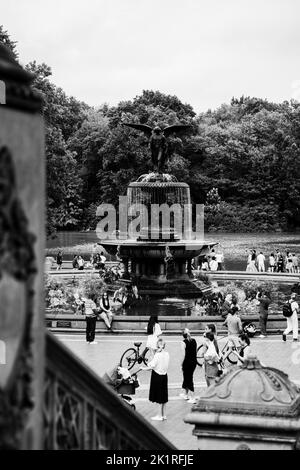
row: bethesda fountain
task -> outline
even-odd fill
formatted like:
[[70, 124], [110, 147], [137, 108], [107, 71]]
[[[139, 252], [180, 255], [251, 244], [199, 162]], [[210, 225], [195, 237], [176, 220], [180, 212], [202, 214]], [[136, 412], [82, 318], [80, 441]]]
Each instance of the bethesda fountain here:
[[[190, 191], [188, 184], [178, 181], [175, 176], [163, 172], [165, 163], [170, 156], [170, 150], [168, 140], [170, 134], [187, 130], [190, 126], [180, 125], [170, 126], [164, 129], [157, 126], [153, 129], [147, 125], [126, 123], [125, 125], [144, 132], [148, 135], [154, 172], [140, 176], [136, 181], [130, 183], [127, 190], [127, 208], [138, 208], [141, 222], [139, 233], [133, 237], [130, 232], [122, 233], [116, 231], [114, 239], [105, 239], [100, 242], [107, 252], [118, 257], [124, 265], [124, 279], [132, 279], [139, 287], [141, 292], [151, 295], [168, 295], [193, 296], [205, 289], [203, 283], [194, 280], [192, 273], [192, 259], [198, 256], [207, 254], [216, 243], [206, 243], [203, 238], [194, 237], [192, 227], [192, 211]], [[166, 215], [163, 210], [156, 213], [156, 223], [153, 223], [153, 208], [166, 209]], [[169, 207], [176, 210], [167, 212]], [[131, 216], [127, 211], [127, 220]]]

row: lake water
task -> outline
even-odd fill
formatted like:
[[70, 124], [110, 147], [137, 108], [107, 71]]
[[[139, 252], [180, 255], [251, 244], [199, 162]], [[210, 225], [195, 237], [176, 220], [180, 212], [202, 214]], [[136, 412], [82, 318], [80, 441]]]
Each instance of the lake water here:
[[[262, 251], [267, 257], [278, 248], [283, 252], [290, 251], [297, 254], [300, 258], [300, 233], [229, 233], [216, 232], [205, 234], [205, 240], [210, 242], [214, 241], [219, 243], [225, 257], [225, 268], [228, 270], [245, 270], [248, 256], [247, 250], [254, 248], [258, 251]], [[59, 248], [63, 249], [64, 259], [72, 259], [73, 255], [78, 253], [82, 254], [85, 259], [89, 258], [95, 244], [99, 242], [95, 231], [88, 232], [59, 232], [56, 237], [47, 241], [47, 255], [55, 256]], [[107, 259], [112, 259], [109, 255]]]

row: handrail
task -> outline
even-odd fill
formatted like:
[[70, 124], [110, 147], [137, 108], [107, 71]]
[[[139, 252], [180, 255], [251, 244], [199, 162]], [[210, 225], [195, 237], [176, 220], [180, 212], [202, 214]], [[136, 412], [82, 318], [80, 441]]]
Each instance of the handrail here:
[[176, 448], [137, 412], [132, 410], [109, 386], [78, 358], [52, 334], [47, 331], [46, 338], [46, 369], [44, 411], [45, 449], [60, 450], [83, 450], [87, 449], [110, 450], [172, 450]]

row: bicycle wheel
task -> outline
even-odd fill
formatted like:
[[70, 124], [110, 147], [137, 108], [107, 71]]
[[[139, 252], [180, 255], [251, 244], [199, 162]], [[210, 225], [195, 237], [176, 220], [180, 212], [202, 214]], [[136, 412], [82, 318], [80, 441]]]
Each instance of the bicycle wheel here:
[[235, 354], [231, 352], [231, 354], [230, 352], [226, 359], [230, 364], [235, 365], [238, 363], [238, 359], [236, 355]]
[[146, 353], [143, 356], [143, 361], [146, 366], [147, 366], [148, 363], [150, 359], [150, 350], [148, 349]]
[[135, 349], [133, 348], [129, 348], [129, 349], [125, 351], [121, 357], [120, 362], [120, 366], [123, 367], [127, 368], [128, 370], [132, 369], [135, 364], [137, 360], [137, 353]]
[[197, 349], [197, 363], [201, 368], [204, 364], [204, 360], [203, 349], [203, 344], [201, 344]]

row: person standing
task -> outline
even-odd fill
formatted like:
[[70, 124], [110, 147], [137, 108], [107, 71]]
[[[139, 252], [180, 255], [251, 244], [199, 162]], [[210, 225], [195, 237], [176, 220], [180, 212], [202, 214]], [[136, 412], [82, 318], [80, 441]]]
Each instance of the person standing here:
[[213, 256], [209, 264], [209, 269], [212, 271], [217, 271], [218, 269], [218, 263], [215, 256]]
[[158, 316], [156, 315], [151, 315], [148, 322], [147, 331], [148, 337], [146, 345], [146, 348], [143, 354], [147, 354], [146, 353], [149, 349], [152, 357], [153, 357], [155, 352], [157, 348], [157, 344], [159, 336], [162, 334], [162, 331], [158, 321]]
[[257, 301], [258, 299], [259, 305], [259, 315], [260, 333], [259, 338], [263, 338], [267, 336], [267, 331], [266, 326], [267, 328], [268, 311], [271, 300], [267, 292], [258, 292], [256, 296]]
[[293, 334], [293, 341], [298, 341], [298, 321], [299, 305], [297, 301], [296, 302], [297, 297], [297, 293], [292, 293], [291, 296], [290, 300], [288, 302], [290, 305], [291, 312], [291, 316], [290, 316], [286, 318], [287, 322], [287, 327], [284, 331], [282, 337], [283, 341], [286, 341], [286, 337], [291, 331]]
[[274, 272], [275, 270], [275, 258], [274, 253], [271, 253], [270, 257], [269, 255], [269, 270], [270, 272]]
[[84, 260], [80, 254], [77, 259], [78, 269], [79, 270], [84, 270]]
[[76, 255], [75, 254], [72, 262], [73, 269], [78, 269], [78, 256]]
[[265, 272], [265, 257], [261, 251], [257, 257], [257, 260], [258, 272]]
[[201, 271], [208, 271], [209, 269], [209, 264], [207, 258], [205, 257], [202, 262], [201, 265]]
[[[188, 401], [188, 403], [195, 403], [194, 394], [194, 388], [193, 375], [197, 365], [197, 343], [195, 339], [191, 337], [189, 329], [185, 328], [183, 332], [182, 352], [183, 354], [182, 367], [183, 377], [183, 381], [182, 388], [186, 391], [183, 393], [179, 395]], [[191, 395], [189, 398], [189, 391]]]
[[237, 306], [233, 306], [227, 316], [223, 324], [223, 325], [228, 327], [228, 340], [235, 346], [239, 346], [238, 337], [242, 332], [242, 325], [241, 320], [237, 313], [239, 311]]
[[297, 254], [293, 254], [292, 257], [293, 267], [293, 271], [294, 273], [298, 273], [299, 271], [299, 261], [297, 256], [295, 255]]
[[240, 348], [239, 352], [236, 350], [232, 350], [232, 354], [235, 354], [242, 364], [243, 362], [252, 354], [249, 337], [244, 333], [243, 333], [239, 335], [239, 340], [241, 348]]
[[207, 324], [205, 327], [204, 334], [204, 338], [205, 338], [207, 333], [209, 332], [213, 334], [214, 336], [214, 343], [217, 354], [219, 355], [219, 349], [217, 339], [217, 332], [215, 324]]
[[218, 264], [218, 266], [217, 270], [219, 271], [223, 271], [225, 269], [224, 266], [224, 255], [222, 251], [216, 253], [216, 260]]
[[246, 271], [249, 272], [257, 272], [256, 263], [256, 254], [255, 250], [251, 250], [251, 251], [248, 257], [248, 261]]
[[284, 260], [283, 256], [279, 250], [277, 253], [277, 272], [284, 272]]
[[86, 341], [90, 344], [98, 344], [95, 340], [95, 335], [97, 316], [96, 310], [96, 306], [95, 302], [91, 299], [85, 298], [83, 298], [85, 310], [86, 324]]
[[205, 336], [206, 341], [205, 341], [203, 349], [204, 357], [205, 376], [206, 382], [208, 387], [213, 384], [219, 375], [219, 366], [218, 366], [220, 359], [215, 347], [215, 341], [214, 334], [208, 331]]
[[103, 250], [100, 254], [100, 269], [104, 269], [103, 270], [105, 269], [106, 257], [105, 258], [104, 253]]
[[152, 370], [150, 384], [149, 397], [149, 401], [159, 404], [159, 413], [150, 419], [157, 421], [162, 421], [167, 419], [166, 414], [166, 405], [168, 401], [168, 375], [167, 375], [169, 364], [169, 353], [165, 349], [165, 341], [160, 337], [157, 342], [157, 349], [153, 359], [149, 362], [147, 366], [140, 369], [145, 370]]
[[57, 268], [57, 270], [61, 270], [62, 268], [63, 258], [63, 254], [61, 250], [59, 250], [56, 258]]
[[286, 271], [289, 273], [293, 273], [293, 257], [291, 253], [287, 252], [286, 261]]

